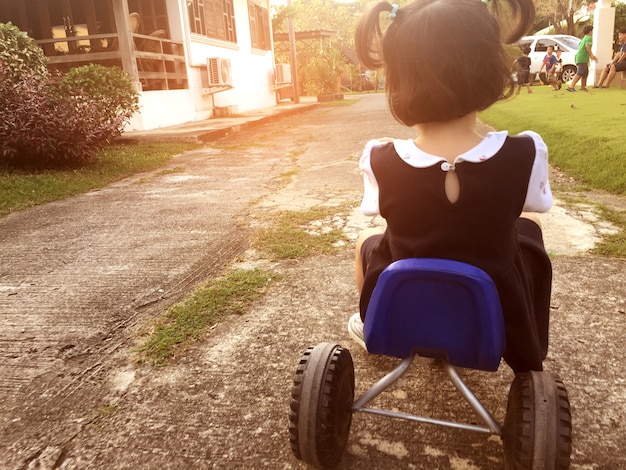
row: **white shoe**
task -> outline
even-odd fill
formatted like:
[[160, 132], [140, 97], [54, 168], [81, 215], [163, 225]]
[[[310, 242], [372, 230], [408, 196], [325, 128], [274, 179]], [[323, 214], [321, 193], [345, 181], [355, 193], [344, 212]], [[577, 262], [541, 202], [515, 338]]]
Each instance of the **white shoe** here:
[[365, 342], [363, 329], [364, 325], [361, 319], [359, 311], [350, 317], [347, 325], [347, 329], [350, 336], [354, 341], [358, 343], [361, 347], [367, 351], [366, 343]]

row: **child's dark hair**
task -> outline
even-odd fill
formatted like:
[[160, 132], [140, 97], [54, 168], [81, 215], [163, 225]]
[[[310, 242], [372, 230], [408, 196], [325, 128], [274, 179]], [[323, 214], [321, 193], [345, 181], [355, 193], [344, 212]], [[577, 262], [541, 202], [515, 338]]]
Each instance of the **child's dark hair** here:
[[[484, 110], [498, 100], [511, 95], [514, 89], [511, 77], [510, 58], [505, 51], [503, 43], [515, 43], [532, 25], [535, 12], [532, 0], [504, 0], [504, 6], [493, 0], [488, 5], [479, 0], [417, 0], [399, 9], [386, 1], [378, 3], [361, 19], [356, 32], [356, 49], [362, 65], [370, 69], [385, 68], [386, 86], [390, 108], [395, 118], [406, 125], [455, 119], [474, 111]], [[384, 34], [381, 27], [380, 14], [393, 12], [391, 22]], [[511, 22], [502, 21], [504, 28], [498, 23], [501, 13], [503, 18], [513, 18]], [[502, 30], [508, 31], [504, 36]]]

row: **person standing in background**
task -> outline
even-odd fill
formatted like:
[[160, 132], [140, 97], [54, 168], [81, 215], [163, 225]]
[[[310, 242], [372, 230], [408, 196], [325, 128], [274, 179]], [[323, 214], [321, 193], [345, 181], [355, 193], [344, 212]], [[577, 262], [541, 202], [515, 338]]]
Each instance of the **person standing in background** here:
[[580, 79], [581, 85], [580, 91], [588, 91], [586, 86], [589, 69], [589, 59], [593, 60], [597, 62], [597, 56], [594, 55], [592, 51], [592, 40], [593, 26], [588, 25], [583, 28], [583, 37], [581, 40], [575, 59], [577, 67], [577, 71], [572, 81], [572, 84], [566, 90], [570, 92], [576, 92], [575, 85]]

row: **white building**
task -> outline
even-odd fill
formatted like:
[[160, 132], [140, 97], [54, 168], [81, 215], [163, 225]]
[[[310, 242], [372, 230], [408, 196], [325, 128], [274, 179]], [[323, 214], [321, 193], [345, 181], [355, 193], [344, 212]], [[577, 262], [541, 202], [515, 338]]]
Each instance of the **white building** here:
[[140, 111], [130, 123], [130, 130], [147, 130], [268, 107], [276, 104], [274, 61], [269, 4], [269, 0], [0, 0], [0, 22], [10, 21], [35, 39], [49, 58], [49, 67], [61, 70], [88, 63], [97, 63], [109, 66], [119, 66], [129, 73], [140, 93]]

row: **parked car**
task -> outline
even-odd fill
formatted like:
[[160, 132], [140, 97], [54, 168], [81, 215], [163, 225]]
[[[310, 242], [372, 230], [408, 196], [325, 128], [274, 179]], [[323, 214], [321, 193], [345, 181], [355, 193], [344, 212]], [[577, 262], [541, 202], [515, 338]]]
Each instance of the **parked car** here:
[[545, 57], [548, 46], [554, 46], [555, 50], [559, 48], [562, 52], [561, 56], [563, 68], [562, 73], [562, 78], [563, 82], [570, 82], [576, 72], [575, 56], [580, 43], [580, 39], [576, 37], [568, 35], [539, 35], [537, 36], [524, 36], [518, 43], [521, 50], [526, 46], [530, 46], [531, 52], [529, 56], [531, 59], [531, 68], [530, 66], [531, 77], [539, 72], [544, 57]]

